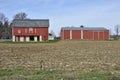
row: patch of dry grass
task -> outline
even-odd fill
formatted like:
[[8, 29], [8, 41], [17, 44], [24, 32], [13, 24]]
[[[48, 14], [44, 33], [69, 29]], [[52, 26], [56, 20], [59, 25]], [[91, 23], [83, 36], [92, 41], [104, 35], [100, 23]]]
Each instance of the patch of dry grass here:
[[101, 71], [107, 70], [112, 71], [115, 73], [119, 73], [120, 69], [120, 42], [118, 41], [60, 41], [60, 42], [49, 44], [10, 44], [0, 44], [0, 68], [3, 69], [10, 68], [8, 69], [21, 68], [32, 68], [36, 69], [37, 68], [47, 69], [68, 70], [77, 70], [77, 69], [86, 71], [99, 70], [103, 70]]

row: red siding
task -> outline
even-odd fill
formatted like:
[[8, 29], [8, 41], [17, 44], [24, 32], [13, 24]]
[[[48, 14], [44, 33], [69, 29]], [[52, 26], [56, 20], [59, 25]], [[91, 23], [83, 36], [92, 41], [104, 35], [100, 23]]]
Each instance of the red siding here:
[[88, 39], [92, 40], [93, 38], [93, 31], [85, 30], [83, 32], [83, 39]]
[[104, 33], [105, 32], [101, 31], [99, 33], [99, 40], [104, 40]]
[[104, 38], [105, 40], [109, 39], [109, 31], [107, 30], [105, 31], [104, 32]]
[[[108, 40], [109, 38], [109, 30], [97, 31], [87, 30], [83, 30], [83, 39], [90, 40]], [[72, 30], [72, 40], [80, 40], [81, 38], [81, 30]], [[69, 41], [70, 37], [70, 30], [63, 30], [65, 31], [61, 30], [61, 39], [65, 40], [68, 39]]]
[[76, 40], [80, 40], [81, 38], [81, 31], [79, 30], [72, 30], [72, 39]]
[[70, 38], [70, 30], [64, 30], [64, 39], [67, 40], [65, 39], [69, 40]]
[[[34, 30], [30, 31], [29, 28], [25, 27], [27, 28], [20, 28], [16, 27], [14, 28], [13, 29], [13, 35], [18, 36], [42, 36], [42, 40], [46, 41], [47, 39], [48, 41], [48, 28], [31, 28]], [[22, 31], [20, 32], [22, 33], [18, 33], [18, 30]]]
[[99, 39], [98, 36], [98, 32], [96, 32], [98, 31], [94, 32], [94, 40], [98, 40]]

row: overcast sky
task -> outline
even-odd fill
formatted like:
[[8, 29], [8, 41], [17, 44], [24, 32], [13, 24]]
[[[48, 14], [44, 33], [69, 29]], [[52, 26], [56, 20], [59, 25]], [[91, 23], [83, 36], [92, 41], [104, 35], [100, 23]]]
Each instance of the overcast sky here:
[[4, 13], [7, 18], [8, 16], [9, 20], [12, 20], [14, 15], [17, 13], [22, 12], [24, 12], [28, 14], [28, 18], [35, 19], [49, 19], [50, 21], [50, 31], [53, 30], [56, 34], [57, 35], [59, 34], [61, 27], [69, 26], [73, 26], [78, 27], [81, 25], [83, 25], [86, 27], [104, 27], [113, 30], [115, 25], [120, 24], [120, 0], [0, 0], [0, 12]]

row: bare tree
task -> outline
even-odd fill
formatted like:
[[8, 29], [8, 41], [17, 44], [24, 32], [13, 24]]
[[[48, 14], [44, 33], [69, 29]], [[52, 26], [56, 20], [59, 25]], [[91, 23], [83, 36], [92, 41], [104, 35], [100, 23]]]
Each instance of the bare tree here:
[[116, 25], [115, 28], [115, 35], [116, 33], [115, 38], [118, 39], [119, 39], [120, 27], [120, 25]]
[[53, 30], [51, 30], [50, 34], [55, 37], [56, 36]]
[[27, 14], [24, 12], [20, 12], [22, 13], [17, 13], [14, 17], [14, 19], [22, 19], [22, 20], [27, 18]]
[[1, 20], [0, 23], [0, 28], [3, 27], [3, 24]]
[[9, 27], [9, 23], [7, 19], [4, 23], [4, 27], [7, 28]]
[[7, 19], [3, 13], [0, 13], [0, 23], [1, 21], [3, 25], [4, 23]]

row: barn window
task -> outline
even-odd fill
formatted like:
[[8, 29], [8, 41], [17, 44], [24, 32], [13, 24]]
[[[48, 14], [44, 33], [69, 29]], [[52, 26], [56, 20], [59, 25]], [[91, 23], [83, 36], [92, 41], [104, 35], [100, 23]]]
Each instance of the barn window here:
[[21, 30], [18, 30], [19, 35], [21, 32]]
[[25, 29], [25, 33], [27, 33], [27, 29]]
[[29, 28], [29, 31], [32, 32], [33, 30], [33, 28]]

